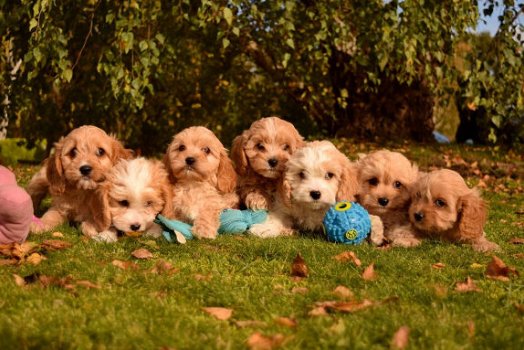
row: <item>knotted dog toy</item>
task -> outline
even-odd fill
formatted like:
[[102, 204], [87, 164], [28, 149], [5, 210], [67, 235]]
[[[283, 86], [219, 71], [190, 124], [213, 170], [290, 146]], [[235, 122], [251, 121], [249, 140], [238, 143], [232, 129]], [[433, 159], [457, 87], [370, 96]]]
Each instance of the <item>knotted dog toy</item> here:
[[[240, 234], [246, 232], [251, 225], [263, 222], [267, 217], [267, 212], [263, 210], [256, 211], [250, 210], [225, 209], [220, 216], [220, 225], [218, 229], [218, 234]], [[194, 239], [193, 235], [191, 231], [192, 227], [191, 225], [178, 220], [170, 219], [158, 214], [155, 220], [156, 223], [162, 226], [163, 230], [163, 236], [170, 242], [175, 242], [183, 244], [188, 239]]]
[[368, 236], [371, 231], [371, 222], [369, 214], [362, 206], [355, 202], [345, 201], [340, 201], [331, 207], [326, 214], [323, 221], [323, 228], [328, 240], [332, 242], [348, 244], [359, 244]]

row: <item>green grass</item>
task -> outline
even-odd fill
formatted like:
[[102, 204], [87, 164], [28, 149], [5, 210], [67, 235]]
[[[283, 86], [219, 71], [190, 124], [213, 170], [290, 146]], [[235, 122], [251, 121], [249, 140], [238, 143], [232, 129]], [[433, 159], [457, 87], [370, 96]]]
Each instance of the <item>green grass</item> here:
[[[335, 245], [318, 239], [298, 237], [261, 240], [255, 237], [223, 236], [214, 241], [191, 241], [184, 245], [174, 245], [161, 240], [123, 238], [118, 244], [102, 244], [84, 239], [76, 229], [63, 226], [58, 229], [73, 246], [68, 249], [47, 253], [47, 260], [36, 266], [25, 263], [19, 266], [0, 266], [0, 349], [158, 349], [165, 347], [181, 349], [212, 348], [228, 349], [245, 348], [250, 335], [257, 331], [269, 336], [281, 333], [285, 338], [282, 348], [295, 349], [376, 349], [389, 348], [393, 335], [399, 327], [406, 325], [411, 329], [408, 349], [476, 349], [481, 348], [524, 349], [523, 325], [524, 316], [514, 305], [524, 305], [524, 285], [522, 277], [517, 276], [506, 282], [489, 279], [484, 274], [492, 255], [474, 252], [470, 247], [428, 241], [414, 249], [379, 250], [367, 244], [356, 246]], [[459, 154], [468, 162], [478, 159], [482, 174], [492, 174], [501, 171], [485, 191], [483, 196], [491, 203], [487, 235], [503, 248], [497, 255], [507, 264], [524, 273], [524, 259], [515, 254], [524, 253], [524, 246], [509, 244], [510, 237], [523, 237], [524, 205], [521, 180], [522, 158], [510, 153], [477, 148], [403, 146], [411, 157], [425, 170], [432, 165], [443, 165], [445, 153]], [[332, 313], [322, 318], [307, 315], [317, 301], [338, 300], [332, 292], [340, 284], [353, 290], [356, 300], [368, 299], [376, 302], [375, 306], [350, 314]], [[36, 273], [47, 276], [63, 277], [70, 276], [72, 280], [88, 280], [98, 285], [101, 289], [88, 289], [77, 285], [73, 291], [56, 285], [45, 288], [38, 282], [22, 287], [16, 286], [12, 274], [27, 276]], [[291, 263], [299, 252], [310, 269], [309, 277], [296, 281], [290, 275]], [[210, 305], [234, 309], [232, 317], [226, 321], [216, 320], [201, 309]], [[362, 266], [337, 261], [332, 257], [347, 250], [353, 250], [362, 261]], [[159, 260], [169, 261], [179, 271], [171, 275], [151, 273], [152, 269]], [[474, 279], [480, 292], [458, 293], [453, 289], [468, 276]], [[155, 257], [148, 260], [136, 260], [130, 253], [141, 246], [150, 250]], [[363, 268], [373, 262], [378, 277], [374, 282], [361, 279]], [[137, 262], [138, 268], [122, 270], [111, 263], [114, 259]], [[281, 316], [297, 319], [297, 326], [291, 329], [274, 321]], [[26, 183], [34, 168], [15, 168], [21, 183]], [[260, 320], [261, 323], [241, 328], [236, 321]], [[51, 233], [29, 239], [38, 242], [52, 238]], [[294, 287], [307, 287], [306, 294], [293, 292]], [[431, 265], [438, 262], [445, 263], [444, 269], [434, 269]], [[505, 163], [517, 164], [516, 170], [506, 170]], [[468, 183], [478, 183], [478, 176], [469, 176]], [[353, 155], [357, 146], [344, 144]]]

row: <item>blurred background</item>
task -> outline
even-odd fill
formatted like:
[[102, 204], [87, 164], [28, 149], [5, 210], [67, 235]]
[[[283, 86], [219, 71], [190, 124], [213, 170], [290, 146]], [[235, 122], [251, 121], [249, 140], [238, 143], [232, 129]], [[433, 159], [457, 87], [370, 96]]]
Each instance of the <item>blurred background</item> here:
[[524, 4], [520, 1], [423, 0], [401, 1], [367, 0], [226, 1], [46, 0], [20, 1], [0, 0], [0, 102], [0, 161], [7, 163], [20, 159], [40, 161], [50, 150], [54, 142], [78, 125], [93, 124], [115, 134], [130, 147], [145, 155], [161, 154], [174, 134], [185, 127], [198, 124], [212, 128], [228, 148], [232, 138], [261, 116], [280, 115], [294, 123], [302, 134], [308, 137], [349, 137], [357, 142], [411, 140], [418, 142], [454, 142], [519, 148], [524, 140]]

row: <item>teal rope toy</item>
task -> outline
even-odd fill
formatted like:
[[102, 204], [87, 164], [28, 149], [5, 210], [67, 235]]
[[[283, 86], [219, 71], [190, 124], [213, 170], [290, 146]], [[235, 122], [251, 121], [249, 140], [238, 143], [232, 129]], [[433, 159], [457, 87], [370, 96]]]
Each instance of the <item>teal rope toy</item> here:
[[[267, 211], [261, 210], [257, 211], [249, 210], [225, 209], [220, 216], [220, 225], [218, 229], [218, 234], [241, 234], [245, 232], [254, 224], [260, 223], [265, 221], [267, 217]], [[194, 237], [192, 233], [192, 225], [177, 220], [169, 219], [159, 214], [154, 221], [163, 228], [163, 235], [168, 242], [184, 244], [188, 239], [193, 239]]]
[[371, 233], [371, 222], [369, 214], [362, 206], [355, 202], [345, 201], [340, 201], [331, 207], [326, 214], [323, 221], [323, 228], [328, 240], [332, 242], [348, 244], [359, 244]]

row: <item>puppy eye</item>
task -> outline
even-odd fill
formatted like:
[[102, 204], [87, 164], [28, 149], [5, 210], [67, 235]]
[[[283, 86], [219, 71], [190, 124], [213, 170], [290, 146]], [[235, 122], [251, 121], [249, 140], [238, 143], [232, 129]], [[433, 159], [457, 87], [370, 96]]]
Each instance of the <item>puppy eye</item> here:
[[446, 206], [446, 202], [445, 201], [441, 199], [436, 199], [438, 200], [434, 200], [436, 201], [434, 202], [437, 207], [442, 207]]
[[333, 178], [334, 176], [335, 175], [331, 172], [327, 172], [325, 176], [325, 179], [329, 179], [328, 180]]
[[304, 180], [306, 177], [304, 170], [303, 172], [302, 170], [299, 174], [300, 179]]
[[70, 150], [69, 155], [71, 158], [75, 158], [77, 154], [77, 150], [78, 149], [74, 148]]
[[374, 178], [369, 179], [368, 182], [371, 186], [377, 186], [378, 184], [378, 180], [375, 176]]
[[402, 187], [402, 183], [398, 181], [396, 181], [393, 183], [393, 187], [397, 189], [401, 188]]
[[106, 151], [102, 148], [98, 148], [96, 154], [96, 155], [100, 157], [106, 154]]
[[284, 144], [282, 148], [283, 148], [284, 151], [288, 151], [290, 148], [291, 147], [287, 144]]
[[209, 147], [206, 147], [202, 148], [202, 151], [207, 154], [211, 154], [209, 153], [211, 152]]
[[145, 204], [146, 207], [151, 207], [153, 205], [153, 201], [147, 201]]
[[181, 152], [186, 150], [186, 146], [185, 145], [181, 145], [178, 147], [178, 151]]
[[129, 206], [129, 202], [126, 200], [122, 200], [118, 202], [118, 204], [124, 207], [128, 207]]
[[261, 151], [264, 151], [265, 149], [264, 145], [262, 143], [258, 143], [256, 146], [257, 149]]

